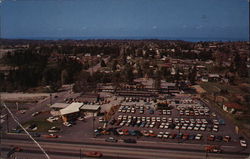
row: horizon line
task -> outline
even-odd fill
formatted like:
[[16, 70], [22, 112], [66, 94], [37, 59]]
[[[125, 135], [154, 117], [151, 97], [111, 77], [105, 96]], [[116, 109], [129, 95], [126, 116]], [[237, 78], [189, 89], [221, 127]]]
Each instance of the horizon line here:
[[249, 42], [250, 40], [249, 38], [245, 37], [178, 37], [158, 36], [67, 36], [63, 37], [57, 36], [39, 36], [35, 37], [29, 36], [31, 37], [26, 36], [28, 37], [1, 37], [0, 39], [3, 40], [46, 40], [53, 40], [57, 41], [64, 40], [164, 40], [183, 41], [189, 41], [193, 42], [204, 41], [210, 42], [215, 41], [231, 42], [232, 41], [245, 41]]

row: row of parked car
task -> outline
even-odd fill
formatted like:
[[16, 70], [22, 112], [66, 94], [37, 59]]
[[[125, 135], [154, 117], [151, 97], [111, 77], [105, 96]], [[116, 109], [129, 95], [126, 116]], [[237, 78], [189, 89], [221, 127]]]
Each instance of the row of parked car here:
[[102, 130], [99, 129], [95, 130], [95, 133], [99, 133], [99, 135], [110, 135], [112, 131], [114, 135], [125, 136], [138, 136], [143, 137], [141, 136], [148, 137], [155, 137], [163, 139], [175, 139], [192, 140], [201, 140], [203, 136], [201, 133], [196, 134], [192, 134], [184, 133], [186, 134], [181, 133], [177, 133], [165, 132], [159, 131], [161, 132], [156, 133], [152, 130], [135, 130], [121, 129], [117, 129], [110, 131], [112, 130]]
[[160, 110], [156, 110], [158, 111], [154, 110], [151, 106], [147, 106], [131, 105], [123, 105], [118, 109], [118, 113], [134, 113], [132, 114], [136, 113], [137, 108], [140, 115], [141, 114], [155, 114], [156, 112], [160, 115], [170, 115], [172, 114], [171, 110], [165, 110], [167, 109]]
[[179, 105], [176, 107], [179, 112], [180, 115], [193, 116], [205, 116], [203, 115], [209, 116], [210, 109], [208, 107], [204, 106], [200, 105], [202, 104], [196, 103], [198, 104], [185, 104]]
[[176, 123], [181, 123], [185, 124], [183, 123], [203, 124], [213, 123], [217, 125], [219, 125], [219, 124], [218, 120], [213, 120], [212, 122], [207, 120], [208, 119], [201, 118], [203, 119], [196, 118], [198, 119], [186, 118], [174, 118], [168, 117], [170, 118], [165, 117], [155, 116], [138, 116], [124, 115], [120, 115], [116, 118], [118, 122], [120, 119], [121, 121], [125, 120], [129, 120], [144, 121], [150, 122], [151, 121], [163, 122]]
[[175, 129], [179, 130], [180, 129], [185, 130], [204, 131], [206, 130], [211, 131], [218, 132], [219, 130], [219, 125], [215, 124], [211, 121], [209, 125], [207, 119], [196, 119], [180, 118], [176, 118], [156, 117], [149, 117], [141, 116], [143, 117], [135, 116], [119, 115], [117, 119], [113, 119], [108, 123], [111, 125], [122, 127], [123, 126], [129, 127], [130, 126], [134, 127], [149, 128], [167, 129]]
[[[106, 130], [100, 129], [96, 129], [95, 132], [98, 133], [96, 132], [100, 133], [99, 135], [103, 134], [104, 135], [110, 135], [112, 131], [114, 135], [125, 136], [137, 136], [152, 137], [156, 137], [162, 139], [174, 139], [193, 140], [201, 140], [203, 136], [201, 133], [194, 134], [184, 133], [178, 132], [180, 133], [172, 133], [167, 131], [165, 132], [161, 131], [157, 133], [156, 133], [152, 130], [137, 130], [119, 129]], [[223, 141], [225, 142], [229, 142], [231, 141], [231, 137], [227, 135], [227, 136], [216, 135], [210, 134], [207, 138], [208, 141], [214, 141], [219, 142]], [[114, 139], [113, 137], [110, 138]], [[117, 141], [118, 140], [114, 141], [117, 142]]]
[[158, 100], [155, 98], [151, 98], [137, 97], [124, 97], [123, 102], [138, 102], [142, 101], [147, 102], [153, 102], [151, 101], [155, 102]]

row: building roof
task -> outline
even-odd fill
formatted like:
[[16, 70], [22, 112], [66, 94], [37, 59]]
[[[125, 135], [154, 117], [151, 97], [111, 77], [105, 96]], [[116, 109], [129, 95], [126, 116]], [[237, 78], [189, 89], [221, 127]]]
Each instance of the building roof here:
[[60, 110], [61, 115], [71, 114], [72, 113], [79, 112], [80, 109], [83, 105], [83, 103], [74, 102], [72, 103], [65, 108]]
[[223, 105], [228, 108], [233, 108], [239, 110], [246, 110], [246, 107], [243, 106], [236, 103], [227, 103]]
[[91, 105], [87, 104], [89, 105], [84, 105], [79, 109], [84, 110], [96, 110], [100, 109], [100, 105]]
[[55, 103], [49, 107], [52, 108], [61, 108], [61, 109], [65, 108], [70, 104], [64, 103]]
[[209, 74], [208, 77], [213, 78], [219, 78], [221, 76], [217, 74]]

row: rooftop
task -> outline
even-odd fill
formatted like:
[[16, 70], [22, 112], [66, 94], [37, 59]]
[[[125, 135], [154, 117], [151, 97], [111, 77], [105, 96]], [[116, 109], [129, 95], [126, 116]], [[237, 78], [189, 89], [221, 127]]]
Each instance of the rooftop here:
[[79, 109], [84, 110], [96, 110], [100, 109], [100, 105], [84, 105]]
[[69, 104], [65, 103], [55, 103], [49, 107], [52, 108], [62, 108], [62, 109], [67, 107]]
[[72, 103], [65, 108], [60, 110], [61, 115], [71, 114], [72, 113], [79, 112], [80, 109], [83, 105], [83, 103], [74, 102]]

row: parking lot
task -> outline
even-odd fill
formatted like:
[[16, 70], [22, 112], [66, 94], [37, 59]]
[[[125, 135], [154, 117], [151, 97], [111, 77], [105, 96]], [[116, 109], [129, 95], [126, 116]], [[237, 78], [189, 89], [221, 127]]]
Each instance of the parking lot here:
[[195, 143], [206, 144], [229, 145], [239, 144], [239, 136], [234, 131], [231, 124], [222, 119], [214, 110], [211, 110], [209, 106], [197, 99], [185, 98], [179, 98], [167, 99], [167, 105], [168, 106], [161, 106], [165, 104], [155, 99], [145, 98], [137, 98], [125, 97], [123, 100], [119, 109], [107, 123], [101, 118], [96, 126], [100, 128], [95, 130], [95, 136], [102, 138], [106, 138], [110, 136], [120, 139], [127, 139], [129, 138], [137, 140], [159, 141], [166, 142], [178, 142]]

